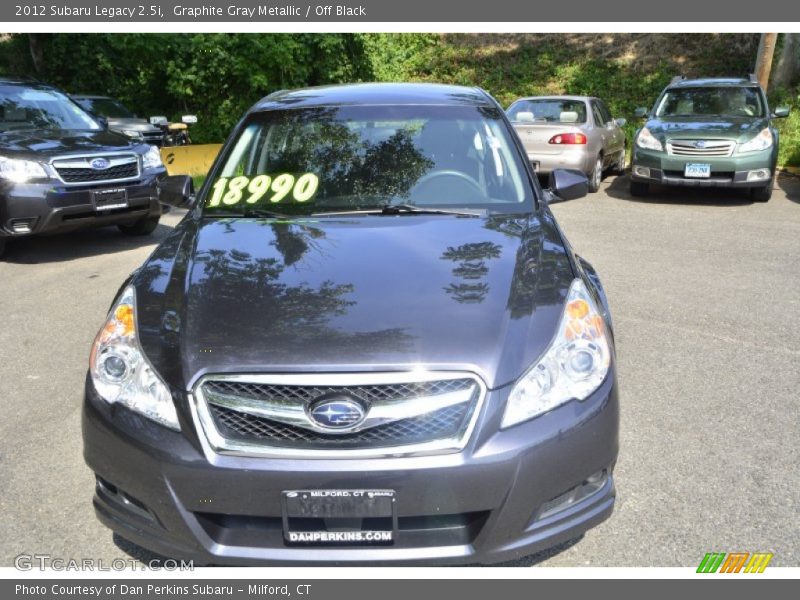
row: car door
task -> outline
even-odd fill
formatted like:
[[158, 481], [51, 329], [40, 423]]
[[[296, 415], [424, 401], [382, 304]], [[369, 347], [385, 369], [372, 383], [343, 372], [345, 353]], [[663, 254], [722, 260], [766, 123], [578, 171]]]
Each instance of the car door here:
[[614, 161], [617, 154], [621, 151], [624, 146], [625, 138], [624, 132], [617, 122], [613, 118], [605, 103], [598, 99], [592, 102], [596, 107], [602, 121], [605, 134], [604, 141], [604, 153], [607, 165]]

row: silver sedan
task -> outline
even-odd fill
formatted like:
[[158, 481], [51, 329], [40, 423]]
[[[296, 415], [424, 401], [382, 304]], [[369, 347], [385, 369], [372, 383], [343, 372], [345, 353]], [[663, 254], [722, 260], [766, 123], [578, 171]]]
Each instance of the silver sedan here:
[[605, 169], [624, 170], [626, 157], [626, 137], [622, 128], [625, 124], [625, 119], [614, 119], [605, 104], [598, 98], [579, 96], [544, 96], [523, 98], [516, 101], [507, 109], [507, 113], [525, 148], [529, 159], [538, 173], [547, 174], [558, 168], [578, 169], [586, 174], [589, 180], [589, 189], [593, 192], [598, 191]]

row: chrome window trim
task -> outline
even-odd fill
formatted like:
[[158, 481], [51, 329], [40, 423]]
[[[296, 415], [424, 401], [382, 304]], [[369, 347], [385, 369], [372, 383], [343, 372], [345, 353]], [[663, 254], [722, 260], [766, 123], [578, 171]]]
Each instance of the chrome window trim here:
[[[216, 456], [231, 456], [288, 459], [350, 459], [403, 457], [455, 453], [463, 450], [473, 433], [485, 401], [487, 388], [482, 379], [474, 373], [466, 371], [399, 371], [395, 372], [363, 373], [262, 374], [207, 374], [198, 380], [188, 396], [193, 420], [207, 458], [213, 463]], [[477, 398], [466, 426], [459, 431], [457, 435], [428, 442], [386, 447], [347, 449], [310, 449], [279, 447], [228, 439], [221, 435], [215, 425], [202, 389], [203, 383], [209, 380], [286, 385], [327, 386], [388, 385], [454, 379], [472, 379], [477, 386]]]
[[[139, 153], [129, 152], [103, 152], [52, 157], [47, 163], [51, 168], [53, 173], [64, 186], [81, 186], [135, 181], [141, 178], [142, 172], [142, 158]], [[58, 168], [91, 168], [88, 161], [95, 158], [107, 158], [110, 163], [108, 168], [132, 163], [136, 164], [137, 171], [135, 176], [121, 178], [76, 182], [68, 182], [63, 179], [58, 171]]]

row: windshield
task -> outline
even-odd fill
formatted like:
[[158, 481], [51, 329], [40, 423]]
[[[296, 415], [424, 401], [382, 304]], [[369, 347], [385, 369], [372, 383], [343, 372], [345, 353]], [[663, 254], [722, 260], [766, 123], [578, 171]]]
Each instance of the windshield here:
[[471, 207], [505, 211], [526, 212], [532, 193], [521, 161], [499, 110], [485, 107], [435, 106], [344, 106], [267, 111], [253, 115], [231, 147], [203, 198], [204, 214], [252, 214], [256, 209], [296, 215], [355, 210], [375, 210], [390, 204], [451, 208]]
[[0, 86], [0, 131], [24, 129], [98, 130], [102, 128], [83, 110], [65, 95], [54, 90], [30, 88], [18, 86]]
[[109, 118], [135, 118], [134, 114], [130, 112], [127, 108], [118, 101], [110, 98], [77, 98], [76, 101], [86, 110], [94, 114]]
[[671, 89], [666, 92], [659, 103], [656, 112], [656, 117], [727, 116], [752, 117], [763, 117], [765, 112], [761, 95], [756, 87], [692, 87]]
[[535, 122], [574, 123], [586, 123], [587, 113], [586, 103], [581, 100], [559, 99], [526, 99], [517, 101], [508, 108], [507, 113], [510, 120], [517, 122]]

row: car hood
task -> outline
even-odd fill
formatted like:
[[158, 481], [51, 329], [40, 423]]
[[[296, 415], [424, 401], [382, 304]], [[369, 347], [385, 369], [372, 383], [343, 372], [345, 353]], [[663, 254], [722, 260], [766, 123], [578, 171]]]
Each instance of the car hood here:
[[516, 379], [544, 351], [554, 335], [573, 274], [567, 253], [550, 215], [482, 218], [406, 216], [365, 216], [282, 222], [252, 219], [186, 220], [164, 241], [134, 278], [140, 338], [146, 354], [169, 384], [188, 390], [202, 374], [229, 372], [337, 372], [428, 369], [469, 370], [480, 374], [491, 388]]
[[92, 131], [88, 130], [75, 130], [42, 129], [38, 130], [12, 131], [0, 133], [0, 154], [9, 155], [36, 160], [64, 155], [123, 151], [136, 149], [137, 144], [132, 143], [123, 135], [107, 130]]
[[662, 141], [666, 139], [699, 139], [716, 138], [733, 139], [739, 142], [746, 141], [752, 138], [770, 124], [767, 118], [736, 117], [727, 117], [723, 119], [711, 119], [707, 117], [676, 117], [668, 119], [651, 119], [645, 124], [651, 133]]

